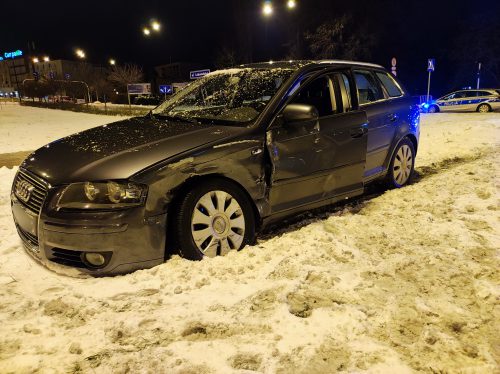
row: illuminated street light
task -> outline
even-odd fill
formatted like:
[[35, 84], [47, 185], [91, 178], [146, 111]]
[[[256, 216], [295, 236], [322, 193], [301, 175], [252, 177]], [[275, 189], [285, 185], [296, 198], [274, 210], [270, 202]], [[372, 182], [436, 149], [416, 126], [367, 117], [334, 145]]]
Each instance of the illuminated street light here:
[[79, 49], [77, 49], [76, 52], [77, 57], [81, 58], [81, 59], [85, 58], [85, 52], [83, 50]]
[[288, 0], [287, 5], [288, 8], [290, 9], [294, 9], [296, 6], [296, 1], [294, 0]]
[[151, 24], [152, 29], [155, 31], [160, 31], [161, 26], [159, 22], [155, 21], [154, 20]]
[[44, 62], [49, 62], [50, 60], [51, 59], [47, 56], [46, 55], [43, 59]]
[[32, 63], [38, 63], [39, 61], [40, 60], [36, 57], [35, 58], [34, 57], [32, 61], [34, 62]]
[[110, 59], [109, 62], [110, 65], [115, 65], [116, 63], [117, 62], [113, 59]]
[[270, 1], [266, 1], [263, 6], [262, 11], [264, 16], [268, 17], [272, 15], [273, 11], [273, 7], [271, 2]]
[[145, 27], [143, 30], [143, 34], [146, 36], [149, 36], [151, 32], [148, 28]]

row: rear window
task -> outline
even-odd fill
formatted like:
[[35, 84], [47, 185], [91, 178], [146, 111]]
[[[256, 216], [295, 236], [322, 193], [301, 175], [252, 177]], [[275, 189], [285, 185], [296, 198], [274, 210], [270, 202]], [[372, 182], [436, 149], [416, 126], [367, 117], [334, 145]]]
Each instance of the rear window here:
[[383, 72], [376, 72], [377, 77], [379, 78], [382, 84], [390, 97], [398, 97], [402, 95], [403, 93], [401, 89], [394, 79], [387, 73]]
[[354, 73], [358, 94], [359, 104], [364, 104], [380, 100], [384, 98], [380, 87], [378, 83], [375, 79], [373, 75], [368, 71], [355, 71]]

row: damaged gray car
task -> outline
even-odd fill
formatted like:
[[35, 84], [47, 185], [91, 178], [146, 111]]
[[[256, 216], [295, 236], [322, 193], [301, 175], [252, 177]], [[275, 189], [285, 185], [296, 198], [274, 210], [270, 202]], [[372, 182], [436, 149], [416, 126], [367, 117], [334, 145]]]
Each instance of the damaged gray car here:
[[400, 83], [379, 65], [341, 61], [302, 61], [254, 64], [215, 72], [194, 82], [145, 116], [125, 120], [84, 131], [53, 142], [31, 154], [21, 165], [14, 181], [11, 195], [13, 216], [20, 236], [29, 254], [42, 263], [57, 263], [94, 275], [106, 275], [124, 273], [161, 264], [174, 249], [183, 257], [194, 260], [225, 254], [253, 242], [257, 232], [270, 223], [295, 214], [363, 194], [366, 183], [381, 180], [391, 187], [402, 187], [411, 181], [419, 137], [419, 110]]

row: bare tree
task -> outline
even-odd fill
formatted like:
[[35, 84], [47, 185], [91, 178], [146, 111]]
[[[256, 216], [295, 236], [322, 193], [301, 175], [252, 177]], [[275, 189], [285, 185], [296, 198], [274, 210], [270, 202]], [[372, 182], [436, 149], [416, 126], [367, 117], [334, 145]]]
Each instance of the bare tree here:
[[314, 32], [306, 32], [305, 37], [314, 58], [325, 59], [331, 58], [352, 59], [365, 59], [370, 58], [370, 52], [374, 45], [376, 39], [373, 33], [367, 31], [357, 27], [355, 23], [350, 15], [342, 15], [344, 16], [329, 20], [317, 27]]
[[218, 52], [215, 59], [215, 66], [217, 69], [221, 69], [234, 66], [238, 63], [235, 50], [232, 49], [226, 46], [223, 46]]
[[117, 65], [113, 66], [112, 71], [108, 78], [114, 84], [119, 88], [123, 89], [129, 84], [141, 82], [143, 78], [143, 73], [142, 68], [134, 64], [127, 64], [123, 65]]

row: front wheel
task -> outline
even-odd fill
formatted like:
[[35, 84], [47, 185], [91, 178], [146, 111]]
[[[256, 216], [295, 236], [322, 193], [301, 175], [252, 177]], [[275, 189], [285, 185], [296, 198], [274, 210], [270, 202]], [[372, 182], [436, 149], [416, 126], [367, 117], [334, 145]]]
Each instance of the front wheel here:
[[204, 256], [213, 257], [226, 254], [232, 250], [240, 250], [246, 245], [252, 243], [255, 235], [255, 218], [251, 204], [243, 191], [232, 183], [223, 179], [212, 179], [203, 181], [192, 189], [182, 198], [177, 219], [174, 223], [176, 240], [179, 252], [182, 257], [193, 260], [201, 260]]
[[397, 147], [390, 162], [388, 173], [386, 179], [386, 183], [389, 188], [400, 188], [410, 183], [413, 176], [415, 159], [415, 150], [412, 142], [408, 138], [404, 138]]
[[432, 105], [428, 110], [429, 113], [435, 113], [439, 112], [439, 107], [436, 105]]

